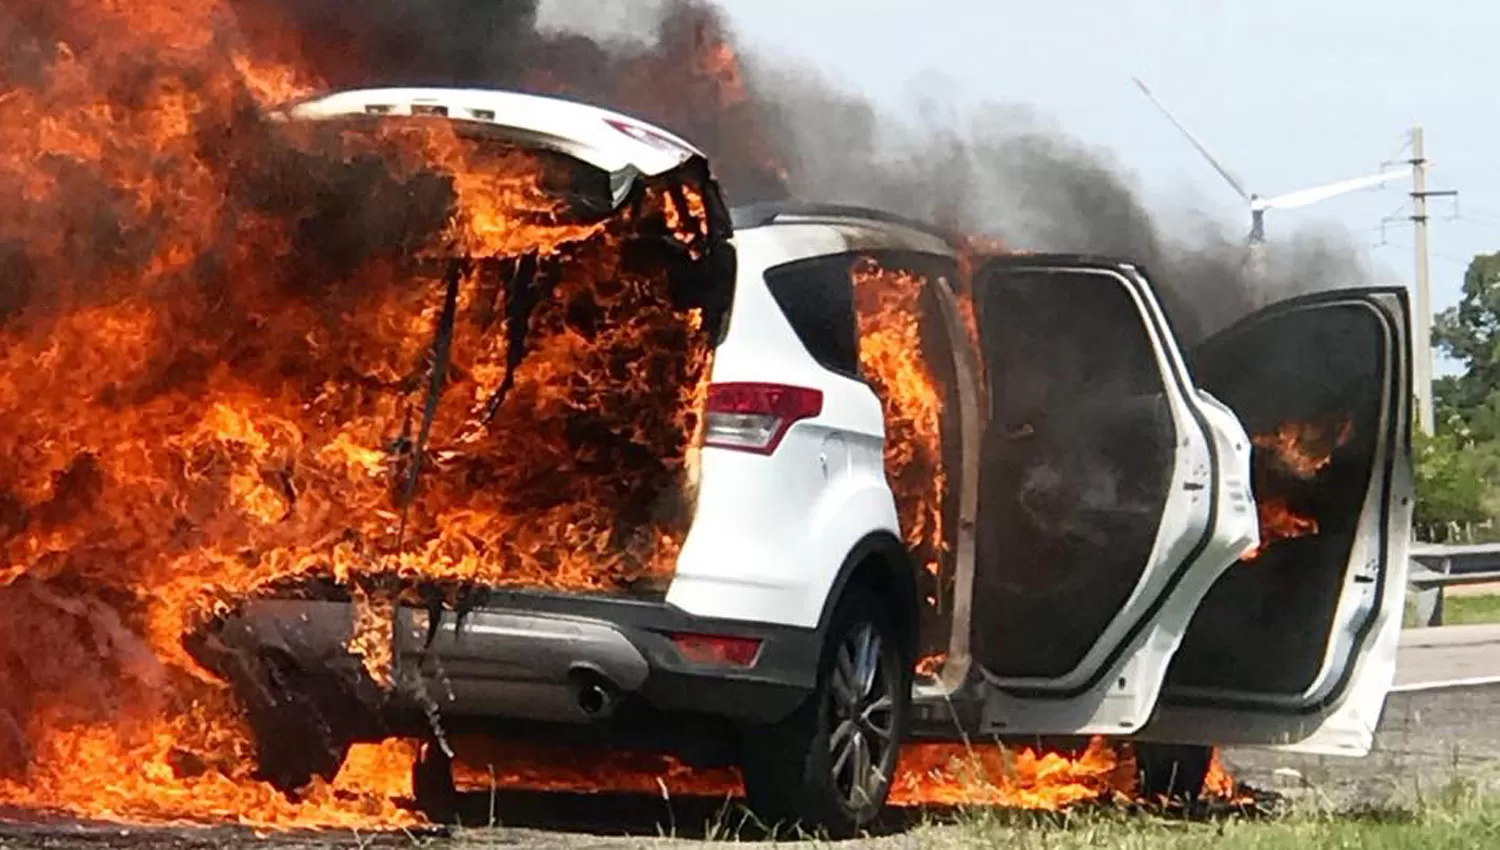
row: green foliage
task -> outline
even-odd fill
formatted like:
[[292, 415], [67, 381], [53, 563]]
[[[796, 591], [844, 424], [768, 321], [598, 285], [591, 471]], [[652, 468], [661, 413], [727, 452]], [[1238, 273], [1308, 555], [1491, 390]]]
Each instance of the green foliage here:
[[1460, 303], [1440, 314], [1434, 322], [1433, 342], [1451, 357], [1463, 363], [1466, 371], [1460, 376], [1444, 379], [1440, 385], [1443, 401], [1450, 411], [1460, 414], [1477, 439], [1488, 441], [1500, 438], [1500, 253], [1475, 256], [1466, 273]]
[[1482, 524], [1490, 518], [1489, 503], [1491, 494], [1485, 471], [1492, 464], [1481, 447], [1465, 444], [1453, 434], [1441, 432], [1433, 437], [1425, 437], [1419, 433], [1414, 435], [1415, 472], [1418, 497], [1414, 521], [1425, 537], [1438, 542], [1447, 542], [1453, 535], [1450, 527]]
[[1500, 253], [1477, 255], [1467, 269], [1460, 303], [1436, 317], [1433, 330], [1434, 344], [1465, 367], [1462, 374], [1441, 378], [1435, 383], [1436, 435], [1430, 439], [1418, 438], [1414, 444], [1417, 492], [1416, 524], [1424, 537], [1441, 542], [1455, 539], [1455, 529], [1478, 527], [1489, 531], [1475, 539], [1500, 533], [1500, 425]]

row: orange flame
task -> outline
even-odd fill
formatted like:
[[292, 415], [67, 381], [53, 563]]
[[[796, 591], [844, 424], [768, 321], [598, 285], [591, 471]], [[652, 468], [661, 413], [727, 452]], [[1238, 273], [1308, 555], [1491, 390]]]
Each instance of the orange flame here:
[[584, 793], [632, 793], [675, 796], [737, 798], [744, 795], [738, 771], [730, 768], [695, 769], [670, 756], [661, 754], [608, 751], [473, 738], [460, 738], [453, 742], [456, 757], [454, 764], [455, 784], [462, 790], [527, 790]]
[[1223, 762], [1222, 752], [1215, 747], [1204, 782], [1203, 791], [1204, 796], [1228, 801], [1239, 804], [1249, 803], [1254, 801], [1228, 772]]
[[922, 657], [918, 662], [915, 669], [916, 674], [919, 678], [936, 679], [940, 677], [943, 668], [947, 660], [947, 652], [938, 652]]
[[1281, 541], [1313, 536], [1320, 532], [1318, 518], [1295, 511], [1286, 496], [1275, 494], [1278, 480], [1288, 477], [1295, 480], [1308, 481], [1315, 479], [1329, 467], [1337, 450], [1347, 444], [1353, 433], [1353, 420], [1344, 419], [1335, 424], [1308, 422], [1283, 423], [1270, 433], [1254, 435], [1251, 439], [1256, 451], [1253, 461], [1257, 494], [1257, 505], [1261, 542], [1259, 547], [1241, 558], [1244, 563], [1258, 560], [1267, 547]]
[[1334, 426], [1308, 422], [1285, 423], [1269, 434], [1258, 434], [1252, 437], [1253, 446], [1270, 456], [1277, 469], [1303, 479], [1310, 479], [1322, 472], [1331, 462], [1335, 451], [1346, 444], [1352, 435], [1353, 422], [1347, 419]]
[[931, 804], [977, 804], [1030, 809], [1058, 809], [1088, 800], [1133, 800], [1136, 784], [1134, 759], [1119, 752], [1103, 738], [1093, 738], [1083, 752], [1075, 757], [1063, 753], [1027, 747], [1012, 749], [996, 745], [919, 744], [903, 749], [892, 791], [892, 804], [900, 806]]
[[[1102, 738], [1096, 738], [1077, 756], [1027, 747], [1012, 749], [994, 745], [911, 744], [901, 750], [890, 799], [893, 806], [944, 805], [985, 805], [1034, 809], [1059, 809], [1082, 801], [1133, 799], [1136, 784], [1134, 758], [1118, 751]], [[455, 782], [463, 790], [540, 790], [582, 793], [622, 793], [738, 799], [744, 795], [738, 772], [728, 768], [695, 770], [666, 755], [592, 751], [464, 738], [456, 741]]]
[[922, 342], [919, 301], [928, 280], [912, 272], [885, 268], [871, 259], [862, 259], [852, 271], [862, 371], [882, 403], [886, 423], [885, 462], [887, 476], [895, 496], [902, 530], [917, 563], [928, 574], [928, 604], [942, 609], [946, 587], [943, 565], [947, 545], [943, 525], [943, 501], [948, 483], [942, 453], [943, 392], [935, 379]]
[[1245, 556], [1243, 560], [1256, 560], [1266, 547], [1276, 542], [1316, 535], [1320, 529], [1319, 523], [1315, 518], [1299, 515], [1291, 510], [1285, 499], [1274, 497], [1260, 500], [1257, 504], [1261, 538], [1261, 545], [1253, 552]]

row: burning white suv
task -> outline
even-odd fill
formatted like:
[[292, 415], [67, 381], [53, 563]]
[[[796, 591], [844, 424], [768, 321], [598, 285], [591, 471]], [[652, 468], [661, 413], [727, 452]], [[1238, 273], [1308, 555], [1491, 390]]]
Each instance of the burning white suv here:
[[[1144, 270], [1126, 261], [1081, 256], [976, 255], [939, 230], [875, 211], [790, 203], [726, 210], [710, 182], [696, 211], [733, 249], [712, 271], [732, 293], [717, 331], [691, 468], [690, 520], [668, 580], [625, 594], [572, 593], [499, 583], [390, 610], [392, 674], [382, 683], [352, 650], [361, 613], [345, 593], [254, 600], [217, 624], [194, 652], [235, 683], [259, 738], [263, 775], [287, 789], [336, 770], [352, 741], [401, 736], [426, 739], [414, 776], [416, 796], [436, 815], [452, 800], [448, 738], [467, 732], [673, 752], [692, 765], [738, 765], [751, 806], [764, 817], [852, 833], [883, 807], [903, 741], [1103, 735], [1133, 739], [1148, 782], [1202, 779], [1207, 744], [1264, 745], [1317, 753], [1365, 754], [1393, 676], [1410, 514], [1408, 315], [1403, 291], [1362, 289], [1321, 293], [1271, 307], [1183, 352]], [[626, 206], [638, 183], [704, 161], [701, 152], [666, 131], [592, 107], [507, 93], [428, 89], [341, 92], [291, 109], [292, 120], [444, 118], [515, 146], [564, 154], [594, 170], [614, 207]]]

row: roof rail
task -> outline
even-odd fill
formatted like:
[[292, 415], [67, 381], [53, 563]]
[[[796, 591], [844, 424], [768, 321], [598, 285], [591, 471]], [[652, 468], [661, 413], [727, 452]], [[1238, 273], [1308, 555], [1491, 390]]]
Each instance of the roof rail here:
[[958, 241], [955, 233], [925, 222], [884, 211], [860, 206], [792, 201], [770, 201], [734, 207], [731, 211], [732, 224], [736, 230], [769, 225], [784, 217], [862, 219], [867, 221], [901, 226], [936, 237], [951, 245], [955, 245]]

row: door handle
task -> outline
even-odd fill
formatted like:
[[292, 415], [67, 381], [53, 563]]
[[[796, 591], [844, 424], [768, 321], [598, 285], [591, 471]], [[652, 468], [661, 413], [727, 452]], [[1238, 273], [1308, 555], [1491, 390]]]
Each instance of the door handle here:
[[1003, 432], [1004, 437], [1008, 440], [1014, 441], [1029, 438], [1035, 434], [1035, 428], [1029, 423], [1024, 423], [1017, 425], [1008, 425]]

